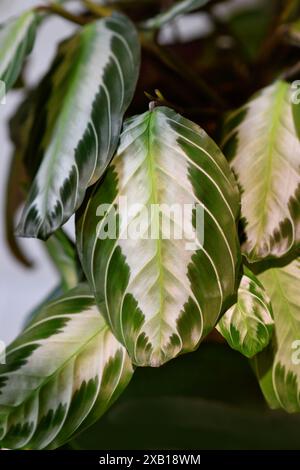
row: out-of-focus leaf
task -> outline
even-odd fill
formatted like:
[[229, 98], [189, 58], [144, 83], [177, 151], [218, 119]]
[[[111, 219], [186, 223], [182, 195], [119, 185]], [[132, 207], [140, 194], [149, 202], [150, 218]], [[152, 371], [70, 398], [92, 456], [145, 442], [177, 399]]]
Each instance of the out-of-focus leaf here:
[[37, 14], [33, 11], [27, 11], [18, 17], [8, 21], [7, 23], [0, 25], [0, 80], [4, 82], [7, 90], [9, 90], [14, 84], [18, 77], [25, 59], [32, 49], [35, 37], [37, 21]]
[[298, 20], [294, 22], [287, 26], [287, 32], [289, 41], [293, 44], [297, 46], [300, 46], [300, 20]]
[[270, 301], [263, 287], [257, 278], [247, 269], [242, 278], [238, 293], [237, 303], [230, 308], [223, 316], [218, 324], [218, 330], [227, 341], [232, 348], [237, 350], [247, 357], [252, 357], [263, 349], [269, 344], [273, 331], [274, 323]]
[[290, 264], [282, 268], [275, 268], [266, 271], [259, 276], [271, 299], [274, 315], [276, 340], [273, 347], [274, 351], [274, 356], [273, 361], [268, 358], [264, 352], [255, 359], [255, 367], [259, 377], [263, 384], [262, 389], [267, 399], [272, 407], [279, 406], [290, 412], [300, 412], [300, 406], [300, 290], [300, 258]]
[[[200, 127], [165, 107], [157, 107], [150, 111], [127, 120], [122, 134], [118, 151], [102, 181], [94, 189], [78, 212], [76, 228], [78, 252], [87, 278], [99, 304], [116, 337], [126, 346], [134, 363], [141, 366], [158, 366], [179, 354], [195, 349], [199, 343], [214, 327], [220, 315], [235, 302], [239, 270], [239, 245], [237, 237], [236, 222], [239, 212], [239, 194], [230, 168], [218, 147]], [[105, 237], [107, 226], [116, 226], [116, 231]], [[127, 208], [123, 202], [125, 197]]]
[[5, 230], [7, 243], [13, 255], [25, 266], [30, 267], [32, 263], [23, 251], [15, 234], [15, 218], [18, 210], [26, 197], [26, 190], [31, 180], [25, 160], [25, 154], [32, 137], [32, 127], [35, 110], [37, 94], [41, 91], [38, 89], [28, 91], [25, 98], [21, 103], [12, 117], [9, 122], [10, 136], [14, 149], [11, 158], [7, 181], [5, 197]]
[[276, 8], [275, 2], [273, 1], [267, 1], [253, 2], [252, 6], [248, 4], [243, 5], [243, 3], [237, 4], [237, 11], [235, 12], [227, 19], [226, 24], [228, 30], [233, 36], [238, 46], [243, 52], [245, 59], [251, 61], [256, 58], [265, 39], [267, 38], [272, 21]]
[[241, 214], [244, 221], [244, 227], [246, 240], [242, 248], [250, 263], [273, 259], [277, 260], [300, 249], [300, 143], [297, 132], [289, 84], [283, 81], [277, 81], [262, 90], [249, 101], [243, 108], [236, 111], [230, 115], [227, 124], [223, 146], [224, 152], [230, 160], [232, 168], [236, 175], [241, 190], [242, 206]]
[[15, 235], [15, 216], [17, 211], [24, 199], [24, 192], [22, 185], [26, 179], [26, 174], [21, 156], [22, 151], [16, 150], [12, 156], [6, 185], [5, 204], [5, 231], [7, 244], [11, 252], [20, 263], [27, 267], [31, 267], [32, 263], [25, 252], [21, 248], [20, 244]]
[[300, 1], [298, 0], [287, 0], [281, 16], [281, 21], [282, 23], [295, 20], [299, 17], [300, 9]]
[[[46, 239], [71, 216], [80, 205], [84, 197], [87, 187], [95, 183], [103, 173], [117, 146], [123, 115], [131, 100], [134, 92], [139, 70], [139, 43], [134, 25], [124, 15], [115, 15], [91, 23], [81, 29], [79, 33], [61, 45], [52, 71], [50, 96], [47, 103], [43, 103], [46, 108], [46, 120], [44, 124], [44, 133], [37, 135], [33, 157], [37, 154], [42, 161], [35, 178], [17, 230], [19, 235]], [[34, 118], [39, 123], [40, 115]]]
[[74, 244], [62, 229], [58, 229], [46, 242], [47, 251], [57, 270], [61, 277], [61, 281], [63, 290], [66, 291], [76, 286], [80, 280], [78, 275], [79, 271], [78, 266], [78, 258]]
[[145, 21], [140, 26], [145, 29], [158, 29], [168, 22], [175, 18], [179, 15], [191, 12], [207, 4], [211, 0], [180, 0], [165, 11], [161, 13], [156, 16]]
[[289, 415], [281, 411], [272, 411], [267, 408], [255, 378], [245, 358], [225, 345], [203, 343], [196, 352], [182, 356], [157, 369], [137, 368], [131, 382], [120, 398], [98, 422], [71, 442], [72, 448], [85, 450], [126, 449], [233, 449], [300, 449], [299, 434], [300, 417], [296, 415]]
[[56, 448], [64, 443], [74, 434], [94, 423], [107, 409], [124, 389], [131, 378], [133, 370], [126, 351], [114, 337], [96, 307], [92, 296], [85, 285], [76, 288], [63, 297], [48, 304], [7, 350], [6, 365], [0, 365], [0, 445], [12, 449], [24, 448], [30, 449]]
[[94, 4], [104, 5], [119, 4], [132, 4], [135, 6], [138, 4], [145, 5], [153, 3], [158, 3], [162, 0], [92, 0]]

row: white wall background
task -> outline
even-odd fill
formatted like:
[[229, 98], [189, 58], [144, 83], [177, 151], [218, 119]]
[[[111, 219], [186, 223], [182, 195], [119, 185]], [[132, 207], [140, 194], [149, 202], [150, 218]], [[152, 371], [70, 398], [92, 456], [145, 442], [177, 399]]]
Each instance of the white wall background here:
[[[8, 138], [7, 121], [22, 97], [22, 93], [13, 91], [6, 96], [6, 105], [0, 105], [0, 140], [1, 144], [0, 189], [1, 193], [0, 200], [0, 212], [1, 216], [0, 223], [0, 339], [6, 343], [12, 340], [21, 328], [27, 313], [40, 301], [46, 296], [57, 283], [58, 277], [53, 267], [49, 261], [39, 241], [31, 239], [22, 239], [22, 245], [35, 263], [33, 269], [26, 269], [12, 257], [7, 248], [4, 235], [4, 218], [5, 188], [12, 148]], [[47, 69], [49, 62], [52, 58], [58, 42], [72, 32], [74, 26], [68, 22], [54, 16], [41, 26], [34, 49], [28, 64], [28, 82], [34, 84]], [[0, 0], [0, 22], [33, 6], [44, 3], [40, 0]]]

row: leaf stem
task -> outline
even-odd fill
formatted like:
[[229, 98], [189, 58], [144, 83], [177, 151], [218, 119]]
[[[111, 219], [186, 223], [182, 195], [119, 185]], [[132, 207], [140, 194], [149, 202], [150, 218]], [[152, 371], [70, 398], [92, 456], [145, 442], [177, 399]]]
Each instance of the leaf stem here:
[[37, 6], [34, 11], [40, 12], [44, 12], [52, 14], [57, 15], [72, 22], [73, 23], [80, 25], [84, 25], [90, 22], [90, 19], [80, 16], [75, 15], [68, 11], [64, 9], [64, 8], [57, 4], [48, 4], [50, 5], [45, 5]]
[[96, 4], [93, 1], [89, 0], [83, 0], [83, 3], [88, 10], [97, 16], [102, 17], [104, 17], [111, 16], [114, 10], [114, 8]]

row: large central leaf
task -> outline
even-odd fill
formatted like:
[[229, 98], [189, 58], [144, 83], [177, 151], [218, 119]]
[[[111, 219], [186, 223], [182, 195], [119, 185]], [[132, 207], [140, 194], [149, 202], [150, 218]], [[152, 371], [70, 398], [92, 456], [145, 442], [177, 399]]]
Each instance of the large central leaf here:
[[[91, 185], [101, 176], [109, 162], [117, 146], [123, 115], [132, 99], [138, 75], [139, 63], [139, 45], [135, 28], [129, 20], [119, 14], [112, 17], [100, 20], [86, 26], [70, 40], [63, 43], [53, 67], [49, 85], [52, 89], [48, 102], [42, 108], [46, 107], [45, 123], [42, 135], [38, 135], [37, 148], [32, 149], [31, 161], [35, 159], [35, 155], [39, 155], [42, 161], [35, 179], [18, 228], [18, 233], [23, 236], [39, 237], [45, 239], [68, 219], [80, 205], [84, 197], [87, 187]], [[42, 121], [38, 114], [36, 120], [38, 124]]]
[[0, 442], [4, 447], [33, 449], [52, 448], [60, 446], [73, 435], [96, 421], [115, 400], [130, 380], [132, 373], [132, 366], [124, 347], [115, 339], [96, 307], [92, 296], [85, 285], [78, 287], [65, 296], [46, 305], [34, 320], [7, 350], [7, 365], [0, 365]]
[[243, 249], [248, 258], [252, 262], [267, 258], [278, 258], [288, 254], [293, 250], [299, 248], [300, 238], [300, 142], [297, 134], [296, 123], [293, 118], [293, 107], [290, 97], [289, 83], [278, 81], [263, 90], [257, 95], [242, 109], [236, 112], [229, 118], [224, 150], [226, 155], [232, 159], [232, 167], [237, 176], [242, 191], [242, 217], [244, 218], [246, 239]]
[[[180, 353], [193, 350], [204, 336], [213, 328], [225, 306], [229, 306], [236, 289], [236, 282], [239, 253], [236, 228], [236, 220], [239, 210], [238, 192], [229, 168], [220, 150], [201, 128], [167, 108], [159, 107], [142, 115], [128, 120], [122, 135], [118, 153], [111, 164], [103, 180], [94, 190], [81, 209], [77, 222], [77, 244], [85, 272], [110, 325], [117, 338], [125, 344], [134, 362], [140, 365], [158, 366]], [[117, 228], [116, 237], [103, 237], [103, 229], [115, 219]], [[204, 212], [200, 227], [196, 225], [198, 207]], [[121, 197], [126, 199], [129, 215], [126, 221], [126, 211], [121, 204]], [[178, 219], [171, 210], [175, 203], [182, 219]], [[102, 204], [106, 204], [106, 213], [101, 216]], [[199, 234], [203, 229], [204, 243], [200, 240]], [[135, 207], [136, 202], [142, 206]]]

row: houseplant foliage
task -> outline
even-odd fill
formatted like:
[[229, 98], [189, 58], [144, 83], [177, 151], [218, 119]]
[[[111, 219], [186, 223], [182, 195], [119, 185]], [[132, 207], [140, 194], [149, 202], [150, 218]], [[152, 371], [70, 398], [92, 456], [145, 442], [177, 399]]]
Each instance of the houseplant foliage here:
[[[22, 264], [30, 265], [12, 231], [17, 209], [22, 208], [15, 232], [20, 236], [40, 238], [60, 275], [60, 285], [31, 314], [23, 330], [7, 350], [7, 363], [0, 366], [0, 445], [13, 449], [55, 449], [65, 444], [99, 420], [127, 386], [136, 368], [162, 366], [162, 371], [181, 354], [201, 349], [203, 340], [226, 342], [249, 360], [262, 392], [270, 407], [299, 413], [300, 394], [299, 355], [300, 327], [300, 117], [297, 90], [291, 82], [299, 76], [297, 22], [300, 11], [299, 1], [265, 1], [226, 15], [219, 13], [231, 2], [202, 0], [120, 2], [79, 0], [73, 12], [66, 2], [45, 3], [0, 26], [0, 78], [8, 90], [16, 86], [25, 73], [32, 48], [38, 48], [39, 28], [54, 14], [77, 25], [75, 33], [60, 44], [51, 66], [34, 89], [24, 88], [24, 99], [9, 123], [14, 148], [7, 190], [7, 237], [11, 250]], [[203, 13], [214, 27], [207, 35], [194, 39], [173, 37], [170, 45], [162, 45], [165, 28]], [[249, 24], [263, 15], [269, 20], [258, 22], [250, 51], [247, 47]], [[75, 242], [67, 236], [62, 225], [75, 214]], [[188, 208], [179, 222], [170, 206]], [[166, 229], [180, 230], [181, 236], [172, 238]], [[127, 216], [121, 201], [134, 208]], [[222, 346], [216, 348], [222, 358]], [[272, 60], [275, 50], [279, 60]], [[206, 358], [197, 352], [194, 357]]]

